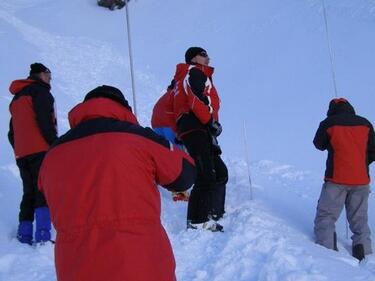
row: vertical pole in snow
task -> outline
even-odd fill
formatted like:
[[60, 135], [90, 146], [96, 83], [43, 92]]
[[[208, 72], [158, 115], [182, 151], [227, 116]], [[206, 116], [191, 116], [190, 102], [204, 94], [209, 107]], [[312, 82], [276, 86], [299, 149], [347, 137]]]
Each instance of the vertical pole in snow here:
[[348, 241], [349, 237], [349, 232], [348, 221], [349, 220], [345, 219], [346, 225], [346, 238]]
[[250, 169], [250, 165], [248, 149], [247, 132], [246, 126], [246, 122], [244, 119], [243, 123], [244, 141], [245, 148], [246, 160], [247, 170], [248, 174], [248, 178], [250, 190], [250, 200], [253, 200], [253, 189], [252, 185]]
[[[326, 9], [325, 0], [322, 0], [323, 12], [325, 25], [326, 35], [327, 42], [329, 50], [331, 67], [332, 78], [334, 86], [334, 92], [336, 99], [338, 96], [337, 85], [336, 81], [336, 77], [334, 61], [334, 57], [333, 50], [331, 44], [329, 33], [328, 24], [327, 14]], [[345, 219], [346, 225], [346, 239], [350, 238], [349, 237], [348, 223], [347, 219]]]
[[338, 96], [337, 85], [336, 80], [336, 76], [334, 62], [334, 55], [333, 50], [331, 44], [329, 33], [327, 15], [325, 1], [326, 0], [322, 0], [323, 12], [325, 25], [326, 35], [327, 42], [329, 51], [331, 67], [332, 79], [333, 80], [334, 92], [336, 99]]
[[131, 36], [130, 23], [129, 14], [129, 10], [128, 8], [129, 2], [125, 0], [126, 2], [125, 8], [126, 12], [126, 19], [127, 27], [128, 39], [129, 59], [130, 64], [131, 80], [132, 86], [133, 104], [133, 108], [135, 116], [137, 117], [136, 95], [135, 90], [135, 85], [133, 61], [132, 51]]

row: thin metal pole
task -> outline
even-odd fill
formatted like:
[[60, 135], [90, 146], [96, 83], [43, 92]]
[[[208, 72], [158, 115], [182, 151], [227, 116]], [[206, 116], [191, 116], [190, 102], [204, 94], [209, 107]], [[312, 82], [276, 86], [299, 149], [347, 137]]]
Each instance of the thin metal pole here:
[[248, 178], [250, 190], [250, 200], [253, 200], [253, 189], [251, 177], [250, 168], [250, 163], [249, 159], [248, 146], [247, 135], [246, 122], [244, 118], [243, 123], [244, 141], [245, 148], [246, 160], [247, 170], [248, 174]]
[[349, 220], [345, 219], [346, 225], [346, 238], [348, 241], [349, 237], [349, 232], [348, 221]]
[[323, 11], [325, 26], [327, 43], [328, 45], [330, 58], [331, 68], [332, 77], [334, 88], [334, 93], [336, 98], [338, 97], [338, 93], [336, 79], [335, 67], [334, 60], [334, 55], [329, 34], [328, 24], [327, 15], [326, 9], [325, 0], [322, 0]]
[[133, 110], [136, 117], [137, 117], [137, 109], [136, 100], [135, 81], [134, 76], [133, 57], [132, 52], [131, 35], [130, 22], [128, 4], [129, 6], [129, 1], [125, 0], [126, 2], [125, 8], [126, 12], [126, 17], [127, 29], [128, 39], [129, 59], [130, 64], [131, 80], [132, 85], [133, 105]]
[[[325, 24], [326, 34], [327, 42], [329, 50], [331, 66], [332, 78], [334, 86], [334, 92], [336, 99], [338, 96], [337, 85], [336, 78], [333, 49], [331, 45], [331, 42], [329, 34], [328, 23], [326, 8], [325, 1], [326, 0], [322, 0], [323, 12]], [[346, 233], [346, 239], [349, 239], [349, 231], [348, 222], [346, 218], [345, 217]]]

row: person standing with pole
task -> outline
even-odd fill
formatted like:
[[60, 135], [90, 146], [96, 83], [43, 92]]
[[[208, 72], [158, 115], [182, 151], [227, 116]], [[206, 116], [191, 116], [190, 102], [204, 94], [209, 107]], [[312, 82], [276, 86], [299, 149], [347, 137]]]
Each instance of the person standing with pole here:
[[[330, 63], [331, 69], [331, 73], [334, 90], [334, 97], [337, 98], [338, 96], [338, 92], [336, 79], [336, 75], [334, 59], [334, 54], [331, 41], [330, 39], [330, 35], [329, 31], [328, 22], [327, 10], [326, 9], [325, 0], [322, 0], [322, 4], [324, 21], [325, 26], [326, 36], [327, 45], [329, 52]], [[348, 226], [348, 222], [345, 218], [345, 227], [346, 239], [348, 239], [349, 233]]]
[[369, 165], [375, 161], [375, 134], [372, 124], [366, 119], [356, 114], [351, 104], [345, 98], [337, 98], [330, 101], [327, 118], [320, 123], [313, 142], [317, 149], [328, 152], [324, 182], [318, 203], [314, 224], [315, 242], [329, 249], [338, 250], [335, 224], [344, 206], [346, 210], [346, 216], [349, 222], [349, 226], [352, 232], [352, 255], [360, 261], [372, 253], [370, 229], [368, 223], [368, 200], [370, 189]]

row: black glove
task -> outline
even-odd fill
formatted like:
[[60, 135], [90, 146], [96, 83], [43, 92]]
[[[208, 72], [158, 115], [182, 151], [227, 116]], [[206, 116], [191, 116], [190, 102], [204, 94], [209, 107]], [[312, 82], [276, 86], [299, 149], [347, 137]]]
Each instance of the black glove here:
[[222, 128], [221, 124], [217, 121], [212, 121], [211, 123], [210, 121], [210, 125], [209, 127], [210, 133], [216, 137], [218, 137], [222, 132]]

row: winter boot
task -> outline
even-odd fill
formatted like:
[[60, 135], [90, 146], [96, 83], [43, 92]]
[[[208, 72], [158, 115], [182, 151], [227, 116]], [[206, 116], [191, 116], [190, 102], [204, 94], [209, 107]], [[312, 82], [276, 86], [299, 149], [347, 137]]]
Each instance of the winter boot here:
[[359, 260], [360, 261], [362, 261], [365, 257], [364, 249], [363, 244], [358, 244], [354, 246], [353, 245], [352, 252], [352, 256]]
[[35, 217], [36, 225], [35, 240], [37, 243], [42, 242], [46, 242], [51, 240], [51, 232], [50, 234], [51, 228], [51, 224], [50, 215], [48, 207], [40, 207], [35, 209]]
[[194, 224], [190, 222], [187, 223], [187, 229], [193, 229], [197, 230], [199, 229], [208, 230], [214, 232], [224, 232], [224, 227], [215, 221], [213, 220], [209, 220], [209, 221], [202, 223]]
[[32, 237], [33, 231], [33, 223], [30, 221], [21, 221], [19, 224], [17, 234], [17, 239], [22, 243], [28, 244], [31, 245], [32, 243], [33, 235]]
[[172, 197], [173, 201], [189, 201], [189, 193], [186, 191], [182, 191], [184, 192], [172, 192]]

